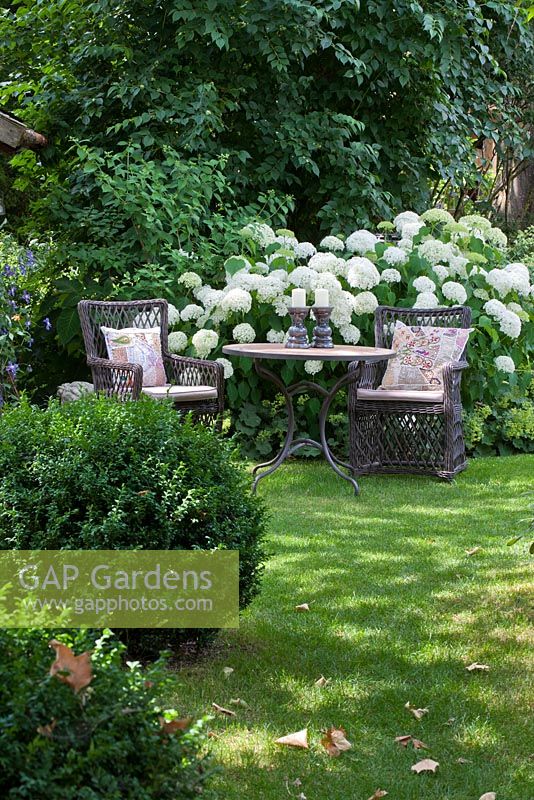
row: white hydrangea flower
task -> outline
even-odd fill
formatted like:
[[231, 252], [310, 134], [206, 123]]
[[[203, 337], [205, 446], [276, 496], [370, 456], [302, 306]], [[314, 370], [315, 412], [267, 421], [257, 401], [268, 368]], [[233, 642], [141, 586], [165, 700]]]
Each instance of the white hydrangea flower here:
[[267, 224], [256, 222], [252, 222], [244, 227], [240, 232], [241, 235], [249, 237], [263, 248], [264, 248], [276, 241], [276, 235], [272, 228]]
[[331, 235], [324, 237], [320, 242], [319, 246], [330, 251], [336, 251], [341, 252], [345, 249], [345, 245], [343, 241], [338, 237]]
[[399, 214], [394, 218], [393, 222], [399, 234], [402, 234], [403, 229], [407, 224], [418, 223], [420, 220], [419, 215], [414, 212], [410, 211], [404, 211]]
[[325, 273], [317, 273], [314, 288], [316, 289], [320, 288], [329, 290], [331, 304], [338, 297], [343, 290], [340, 281], [331, 273]]
[[510, 310], [500, 301], [496, 299], [491, 299], [485, 303], [484, 310], [499, 323], [499, 327], [502, 333], [512, 338], [518, 338], [521, 332], [521, 319], [516, 313]]
[[476, 231], [489, 231], [491, 227], [491, 222], [487, 219], [479, 215], [467, 215], [463, 216], [458, 220], [459, 224], [463, 225], [468, 228], [471, 232]]
[[200, 276], [196, 273], [192, 271], [187, 271], [182, 274], [178, 279], [178, 283], [183, 284], [186, 288], [193, 289], [197, 288], [202, 286], [202, 280]]
[[338, 258], [333, 252], [323, 253], [319, 252], [310, 258], [308, 265], [309, 268], [319, 272], [329, 271], [334, 272]]
[[192, 338], [192, 343], [198, 356], [201, 358], [206, 358], [212, 350], [216, 348], [219, 340], [219, 337], [216, 331], [207, 329], [201, 329], [194, 334]]
[[181, 319], [185, 322], [196, 320], [200, 317], [205, 313], [204, 308], [198, 305], [194, 304], [188, 304], [183, 309], [180, 314]]
[[186, 334], [181, 331], [175, 331], [168, 334], [168, 344], [169, 352], [177, 354], [182, 352], [186, 349], [188, 341]]
[[315, 287], [315, 283], [317, 278], [317, 273], [316, 271], [305, 266], [301, 266], [293, 270], [289, 275], [289, 280], [292, 285], [296, 287], [303, 288], [307, 291], [311, 291]]
[[358, 294], [354, 299], [354, 312], [358, 315], [374, 312], [378, 305], [378, 301], [376, 297], [372, 292], [365, 291]]
[[437, 264], [432, 266], [432, 270], [441, 283], [449, 277], [449, 271], [447, 267], [441, 264]]
[[507, 309], [517, 314], [522, 321], [528, 322], [530, 318], [529, 314], [526, 310], [522, 308], [520, 304], [513, 302], [509, 302], [506, 306]]
[[419, 293], [428, 292], [434, 292], [436, 288], [436, 284], [431, 279], [426, 276], [420, 276], [413, 280], [412, 284], [414, 289]]
[[460, 283], [452, 281], [447, 281], [442, 285], [441, 290], [445, 298], [461, 305], [465, 303], [467, 299], [467, 293], [464, 287]]
[[355, 297], [349, 292], [344, 290], [334, 298], [333, 309], [330, 320], [332, 324], [339, 328], [350, 324], [353, 312], [355, 309]]
[[267, 332], [266, 337], [267, 341], [271, 343], [283, 343], [285, 339], [285, 333], [282, 331], [278, 331], [271, 329]]
[[257, 289], [257, 297], [260, 302], [271, 302], [284, 292], [285, 286], [278, 280], [269, 275], [268, 277], [264, 278], [262, 282]]
[[368, 259], [364, 257], [353, 257], [347, 263], [347, 281], [351, 287], [365, 290], [370, 289], [377, 285], [380, 281], [380, 274], [374, 264]]
[[394, 246], [389, 246], [385, 251], [382, 258], [388, 265], [393, 266], [397, 266], [405, 264], [408, 259], [408, 256], [405, 250], [402, 248]]
[[408, 254], [412, 251], [414, 245], [412, 239], [407, 237], [403, 237], [398, 241], [397, 246], [402, 249]]
[[498, 356], [494, 359], [494, 363], [497, 370], [510, 374], [515, 372], [516, 367], [514, 362], [512, 358], [508, 356]]
[[196, 299], [200, 301], [206, 309], [210, 309], [217, 305], [224, 295], [224, 291], [214, 289], [210, 286], [206, 285], [192, 291]]
[[238, 287], [230, 289], [222, 299], [220, 304], [222, 309], [227, 312], [248, 313], [252, 306], [252, 297], [249, 291], [248, 291]]
[[443, 223], [445, 224], [450, 223], [454, 223], [454, 217], [447, 211], [443, 209], [439, 208], [434, 208], [426, 210], [421, 216], [421, 219], [428, 223], [432, 225], [434, 224]]
[[170, 328], [177, 323], [180, 319], [180, 313], [176, 307], [172, 304], [168, 302], [168, 324]]
[[418, 250], [419, 255], [427, 259], [432, 264], [436, 264], [444, 262], [448, 262], [453, 253], [452, 246], [448, 243], [444, 243], [437, 239], [428, 239], [419, 245]]
[[477, 288], [473, 290], [473, 295], [479, 299], [484, 300], [489, 300], [489, 295], [487, 291], [483, 289], [482, 289]]
[[250, 343], [254, 341], [256, 337], [256, 333], [253, 327], [248, 323], [240, 323], [234, 327], [232, 332], [233, 338], [236, 342], [243, 343]]
[[234, 369], [232, 364], [227, 358], [221, 357], [216, 359], [216, 363], [217, 362], [223, 365], [224, 371], [224, 379], [228, 379], [232, 377], [234, 373]]
[[288, 286], [290, 281], [288, 272], [283, 269], [276, 269], [271, 271], [269, 275], [270, 279], [276, 280], [283, 284], [286, 288]]
[[508, 241], [506, 234], [498, 228], [493, 227], [485, 232], [485, 242], [499, 249], [503, 250], [507, 247]]
[[379, 240], [373, 233], [364, 229], [361, 229], [354, 232], [348, 236], [345, 244], [346, 248], [349, 252], [356, 253], [363, 255], [369, 251], [374, 251], [375, 246]]
[[226, 288], [228, 291], [233, 288], [239, 288], [249, 292], [257, 289], [262, 283], [264, 279], [263, 276], [256, 273], [252, 273], [245, 269], [243, 269], [235, 273], [232, 277], [228, 279]]
[[317, 251], [316, 247], [312, 243], [308, 242], [299, 242], [294, 248], [295, 257], [303, 259], [308, 259], [315, 255]]
[[294, 252], [299, 243], [296, 237], [288, 235], [278, 235], [274, 237], [276, 242], [281, 245], [282, 248], [290, 250]]
[[323, 362], [318, 360], [308, 360], [304, 362], [304, 368], [307, 373], [311, 375], [318, 374], [316, 373], [320, 372], [323, 366]]
[[255, 270], [262, 274], [266, 274], [269, 273], [269, 265], [266, 263], [261, 261], [257, 261], [255, 264]]
[[512, 277], [510, 273], [498, 268], [494, 268], [487, 273], [486, 278], [487, 283], [494, 288], [501, 297], [505, 297], [512, 289]]
[[423, 292], [418, 294], [414, 303], [413, 308], [423, 308], [428, 309], [435, 308], [439, 306], [439, 301], [436, 295], [432, 292]]
[[348, 324], [340, 327], [339, 330], [342, 337], [345, 343], [356, 345], [360, 339], [361, 335], [359, 328], [352, 324]]
[[467, 278], [467, 274], [466, 267], [469, 262], [467, 258], [459, 254], [453, 253], [448, 259], [449, 269], [449, 273], [451, 277], [456, 275], [463, 278]]
[[287, 315], [289, 307], [291, 303], [291, 298], [287, 295], [281, 295], [273, 301], [273, 305], [276, 315], [283, 317]]
[[510, 263], [503, 269], [509, 275], [511, 288], [517, 292], [520, 296], [528, 296], [530, 291], [530, 277], [528, 268], [523, 263]]
[[419, 221], [419, 222], [408, 223], [403, 226], [401, 234], [402, 240], [407, 239], [412, 240], [419, 232], [424, 226], [423, 222]]
[[397, 269], [393, 268], [387, 268], [382, 271], [381, 276], [382, 281], [389, 284], [401, 282], [402, 278], [401, 274]]

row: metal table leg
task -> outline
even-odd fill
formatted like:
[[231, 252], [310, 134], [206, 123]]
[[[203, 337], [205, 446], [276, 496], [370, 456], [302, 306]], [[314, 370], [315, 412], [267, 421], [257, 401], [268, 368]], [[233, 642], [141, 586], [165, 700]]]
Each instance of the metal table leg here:
[[[286, 387], [280, 377], [265, 367], [260, 359], [254, 359], [255, 370], [260, 377], [273, 383], [284, 397], [288, 418], [288, 425], [285, 439], [281, 449], [273, 458], [254, 467], [253, 472], [254, 479], [252, 487], [254, 493], [260, 480], [275, 471], [287, 458], [303, 446], [312, 446], [322, 451], [331, 467], [339, 476], [352, 483], [356, 494], [360, 493], [356, 479], [342, 472], [342, 467], [352, 473], [352, 467], [335, 456], [330, 450], [326, 436], [326, 424], [331, 403], [340, 388], [353, 382], [359, 378], [359, 370], [352, 370], [340, 378], [329, 392], [323, 387], [316, 383], [304, 380]], [[293, 403], [293, 396], [303, 391], [312, 391], [324, 397], [319, 416], [320, 442], [306, 438], [295, 438], [295, 417]], [[258, 475], [259, 470], [265, 470]]]

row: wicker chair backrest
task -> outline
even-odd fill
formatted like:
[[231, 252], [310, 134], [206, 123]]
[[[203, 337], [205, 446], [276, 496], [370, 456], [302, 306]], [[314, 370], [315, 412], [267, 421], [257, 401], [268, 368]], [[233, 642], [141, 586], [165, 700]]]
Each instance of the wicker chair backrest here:
[[127, 301], [93, 301], [85, 300], [78, 303], [78, 308], [86, 351], [88, 357], [104, 358], [108, 357], [105, 341], [101, 330], [102, 326], [118, 329], [129, 327], [143, 328], [160, 327], [161, 333], [162, 352], [168, 352], [168, 305], [166, 300], [158, 299], [151, 300]]

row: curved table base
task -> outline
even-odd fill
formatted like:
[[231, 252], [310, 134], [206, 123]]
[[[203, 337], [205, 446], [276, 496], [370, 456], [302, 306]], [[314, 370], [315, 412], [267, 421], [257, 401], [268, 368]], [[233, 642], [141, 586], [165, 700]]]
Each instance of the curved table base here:
[[[255, 466], [252, 473], [255, 477], [251, 488], [254, 493], [259, 481], [271, 474], [290, 456], [303, 446], [315, 447], [321, 451], [335, 473], [352, 484], [355, 494], [359, 494], [359, 487], [355, 479], [342, 470], [345, 469], [354, 474], [352, 467], [335, 456], [331, 451], [327, 441], [326, 432], [326, 425], [331, 404], [340, 388], [358, 380], [361, 370], [357, 369], [349, 371], [336, 382], [330, 391], [316, 383], [308, 381], [301, 381], [286, 387], [280, 377], [266, 368], [260, 359], [254, 359], [255, 370], [260, 377], [273, 383], [284, 397], [288, 416], [287, 430], [284, 442], [279, 452], [271, 459]], [[293, 403], [293, 396], [304, 391], [312, 391], [322, 396], [323, 400], [318, 418], [320, 435], [320, 442], [307, 438], [295, 438], [295, 417]]]

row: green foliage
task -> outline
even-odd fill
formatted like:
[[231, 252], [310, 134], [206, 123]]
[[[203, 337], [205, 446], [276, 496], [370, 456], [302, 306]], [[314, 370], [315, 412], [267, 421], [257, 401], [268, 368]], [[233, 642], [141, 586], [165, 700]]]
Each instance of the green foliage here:
[[513, 260], [523, 262], [528, 266], [534, 268], [534, 225], [518, 232], [510, 249], [510, 255]]
[[[21, 370], [28, 370], [27, 356], [33, 340], [30, 333], [31, 323], [31, 296], [27, 289], [28, 279], [28, 271], [32, 269], [34, 261], [33, 253], [19, 246], [13, 237], [0, 233], [0, 407], [4, 401], [17, 395], [17, 379]], [[25, 365], [20, 363], [26, 361]]]
[[184, 800], [204, 795], [203, 786], [209, 774], [209, 762], [198, 756], [206, 743], [205, 720], [198, 721], [186, 730], [162, 737], [159, 716], [170, 718], [177, 713], [160, 705], [169, 690], [169, 679], [162, 660], [143, 670], [137, 662], [122, 663], [123, 647], [107, 633], [96, 641], [86, 632], [58, 633], [59, 639], [78, 653], [91, 648], [93, 676], [89, 689], [75, 695], [73, 689], [48, 673], [55, 656], [46, 643], [53, 637], [49, 631], [37, 630], [0, 630], [2, 658], [0, 662], [0, 792], [4, 799], [45, 798], [52, 800], [119, 800], [126, 796], [132, 800]]
[[[232, 460], [231, 445], [208, 429], [183, 420], [170, 406], [147, 399], [128, 404], [94, 396], [61, 406], [53, 400], [45, 411], [24, 403], [7, 410], [1, 418], [0, 472], [5, 478], [0, 489], [0, 548], [31, 549], [234, 549], [240, 552], [240, 604], [244, 608], [258, 592], [265, 553], [263, 549], [264, 517], [260, 502], [250, 494], [249, 480]], [[164, 632], [158, 641], [173, 642]]]
[[39, 157], [25, 150], [10, 161], [14, 191], [31, 194], [31, 216], [22, 221], [26, 233], [56, 231], [55, 276], [62, 276], [58, 297], [43, 307], [57, 325], [58, 340], [73, 356], [81, 352], [74, 306], [80, 296], [109, 297], [126, 276], [135, 285], [137, 271], [153, 264], [170, 276], [181, 269], [181, 250], [198, 253], [207, 277], [217, 273], [232, 244], [228, 223], [260, 215], [276, 226], [291, 211], [290, 225], [300, 233], [365, 224], [407, 205], [421, 207], [428, 199], [430, 186], [466, 186], [476, 190], [477, 170], [472, 149], [475, 137], [490, 136], [507, 157], [524, 158], [530, 151], [524, 134], [528, 103], [523, 101], [533, 44], [526, 11], [514, 2], [426, 2], [378, 0], [372, 3], [295, 0], [254, 0], [243, 5], [227, 0], [169, 0], [155, 5], [137, 0], [80, 2], [16, 0], [0, 15], [0, 40], [3, 68], [0, 102], [48, 136], [50, 144]]

